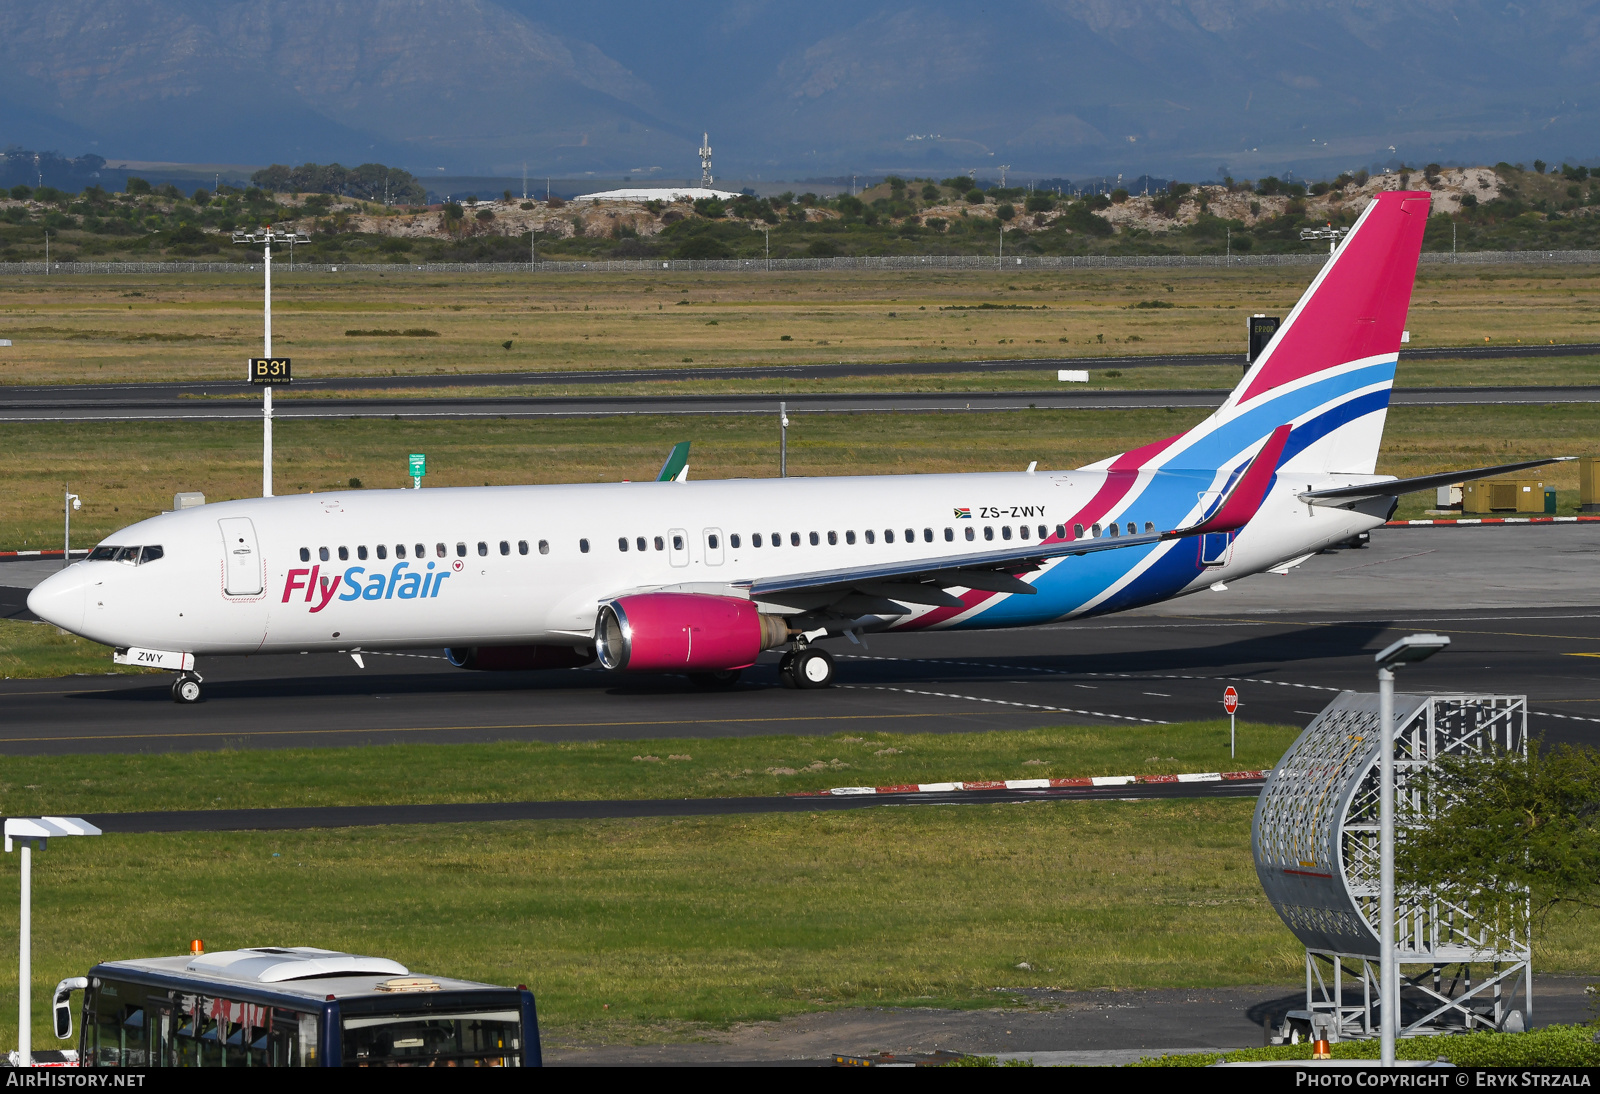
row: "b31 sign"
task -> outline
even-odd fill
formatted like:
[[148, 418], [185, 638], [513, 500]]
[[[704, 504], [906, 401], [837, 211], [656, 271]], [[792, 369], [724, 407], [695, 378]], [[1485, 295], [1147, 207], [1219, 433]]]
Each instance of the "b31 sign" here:
[[287, 358], [250, 358], [249, 363], [249, 381], [256, 385], [278, 385], [291, 383], [291, 360]]

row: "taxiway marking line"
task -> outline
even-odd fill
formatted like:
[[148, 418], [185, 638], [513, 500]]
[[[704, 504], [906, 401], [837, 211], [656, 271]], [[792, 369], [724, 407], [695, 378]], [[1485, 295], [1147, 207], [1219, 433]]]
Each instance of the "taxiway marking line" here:
[[1049, 712], [1070, 713], [1087, 716], [1157, 725], [1172, 724], [1166, 721], [1078, 709], [970, 696], [877, 685], [835, 685], [842, 688], [853, 690], [873, 690], [977, 702]]

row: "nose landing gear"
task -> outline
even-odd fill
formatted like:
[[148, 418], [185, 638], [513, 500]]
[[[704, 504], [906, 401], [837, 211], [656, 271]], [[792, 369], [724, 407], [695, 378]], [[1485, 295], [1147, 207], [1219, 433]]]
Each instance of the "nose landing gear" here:
[[202, 677], [192, 672], [182, 672], [173, 683], [171, 691], [173, 701], [184, 705], [196, 703], [202, 698]]

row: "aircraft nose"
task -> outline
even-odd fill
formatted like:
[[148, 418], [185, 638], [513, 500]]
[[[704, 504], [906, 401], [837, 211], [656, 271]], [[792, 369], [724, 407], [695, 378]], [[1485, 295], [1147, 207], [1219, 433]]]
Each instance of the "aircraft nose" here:
[[27, 599], [28, 609], [37, 617], [69, 631], [78, 632], [83, 627], [88, 583], [75, 566], [48, 578], [32, 590]]

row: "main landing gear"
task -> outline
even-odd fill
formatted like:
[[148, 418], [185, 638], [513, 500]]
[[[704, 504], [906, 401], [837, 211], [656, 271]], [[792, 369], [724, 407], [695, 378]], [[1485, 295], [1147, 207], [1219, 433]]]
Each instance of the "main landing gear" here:
[[195, 673], [186, 671], [179, 674], [172, 686], [171, 692], [173, 701], [180, 704], [186, 705], [198, 702], [202, 696], [202, 677]]
[[832, 657], [824, 650], [806, 645], [784, 655], [779, 666], [780, 681], [786, 688], [817, 689], [830, 687], [834, 679], [834, 663]]

